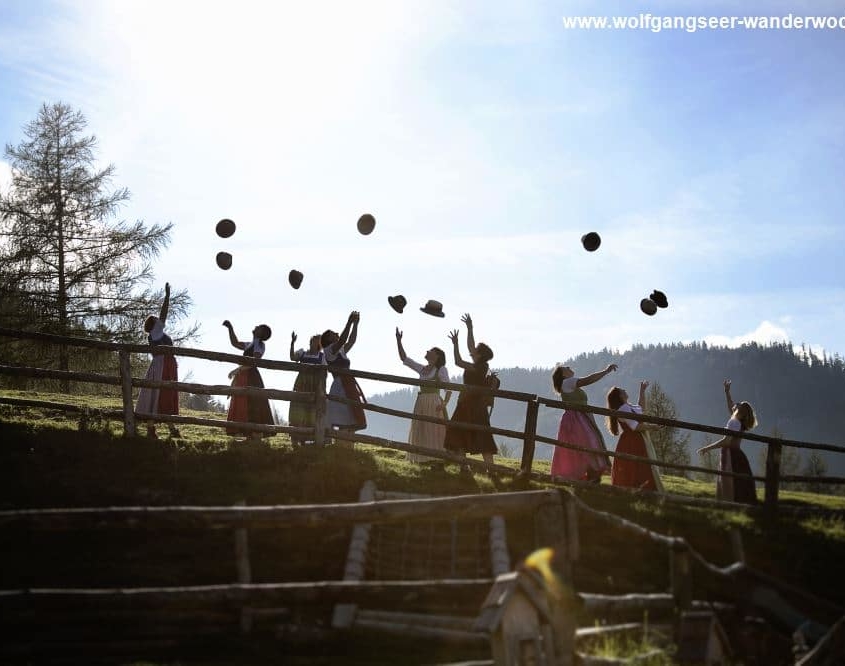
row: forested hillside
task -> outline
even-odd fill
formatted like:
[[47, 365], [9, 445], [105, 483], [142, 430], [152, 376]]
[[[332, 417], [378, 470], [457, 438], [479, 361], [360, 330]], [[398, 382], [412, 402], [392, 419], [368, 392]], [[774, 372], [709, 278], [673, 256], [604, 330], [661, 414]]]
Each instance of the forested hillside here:
[[[785, 344], [763, 346], [753, 343], [737, 348], [712, 347], [702, 343], [683, 344], [636, 346], [622, 354], [608, 350], [586, 353], [565, 361], [580, 376], [600, 370], [610, 363], [618, 364], [618, 371], [586, 389], [591, 404], [603, 406], [606, 392], [615, 384], [626, 388], [635, 401], [641, 379], [657, 383], [675, 403], [679, 420], [723, 427], [728, 417], [723, 392], [723, 380], [732, 379], [732, 391], [734, 399], [751, 401], [757, 412], [759, 425], [755, 432], [805, 441], [845, 445], [845, 364], [839, 356], [819, 358], [811, 352]], [[554, 397], [551, 387], [550, 368], [499, 368], [503, 389]], [[491, 419], [495, 426], [517, 430], [524, 429], [525, 404], [498, 399]], [[409, 421], [370, 412], [368, 433], [402, 440], [406, 439]], [[415, 391], [407, 389], [369, 397], [372, 403], [400, 409], [412, 410]], [[537, 433], [552, 437], [556, 436], [559, 410], [541, 407]], [[845, 474], [845, 454], [823, 454], [828, 474]], [[704, 433], [691, 433], [689, 446], [697, 449], [704, 441]], [[538, 457], [550, 457], [550, 447], [541, 444], [537, 451]], [[520, 443], [502, 438], [502, 442], [518, 454]], [[748, 443], [749, 457], [756, 467], [756, 444]], [[615, 439], [605, 434], [608, 448], [615, 448]], [[451, 368], [455, 382], [461, 381]]]

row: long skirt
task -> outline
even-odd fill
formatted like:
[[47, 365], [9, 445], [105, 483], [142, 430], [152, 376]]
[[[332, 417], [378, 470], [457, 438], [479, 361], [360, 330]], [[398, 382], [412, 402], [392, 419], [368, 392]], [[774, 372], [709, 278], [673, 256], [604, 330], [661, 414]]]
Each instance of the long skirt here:
[[[614, 456], [611, 473], [611, 482], [613, 486], [629, 487], [647, 490], [662, 491], [663, 489], [658, 470], [647, 463], [622, 459]], [[644, 433], [633, 430], [623, 429], [616, 448], [616, 452], [643, 457], [654, 458], [654, 452]]]
[[[315, 403], [291, 402], [288, 417], [289, 424], [294, 427], [313, 428], [315, 421]], [[319, 382], [324, 380], [318, 371], [301, 370], [296, 377], [293, 388], [294, 392], [315, 393]], [[314, 435], [292, 435], [291, 438], [293, 442], [314, 441]]]
[[[596, 480], [611, 470], [607, 455], [587, 453], [555, 446], [551, 467], [551, 476], [575, 480]], [[575, 411], [565, 411], [561, 416], [557, 439], [561, 442], [592, 449], [603, 453], [606, 449], [602, 437], [590, 415]]]
[[[444, 450], [444, 439], [446, 431], [446, 424], [439, 424], [426, 421], [412, 420], [408, 441], [410, 445], [433, 449]], [[443, 408], [443, 401], [439, 393], [418, 393], [413, 411], [414, 415], [418, 415], [441, 418], [445, 418], [445, 412]], [[437, 459], [409, 452], [407, 458], [411, 462], [425, 462]]]
[[723, 471], [746, 475], [741, 477], [718, 476], [716, 487], [716, 499], [741, 503], [752, 504], [757, 502], [756, 490], [749, 462], [743, 451], [737, 447], [721, 447], [719, 470]]
[[454, 412], [446, 429], [444, 448], [450, 451], [476, 454], [481, 453], [497, 454], [497, 449], [492, 433], [474, 430], [465, 429], [453, 424], [458, 422], [490, 427], [489, 414], [482, 395], [463, 390], [460, 395]]
[[[135, 410], [137, 414], [160, 414], [179, 415], [179, 395], [177, 390], [166, 388], [154, 388], [142, 387], [139, 392]], [[144, 379], [155, 381], [178, 381], [178, 370], [176, 358], [171, 355], [158, 354], [154, 355]]]
[[336, 375], [333, 380], [328, 395], [342, 397], [357, 401], [356, 406], [329, 400], [327, 407], [327, 422], [329, 426], [355, 431], [365, 429], [367, 425], [365, 412], [360, 405], [366, 403], [365, 397], [355, 378], [350, 375]]
[[[266, 397], [239, 395], [231, 396], [227, 417], [228, 422], [244, 422], [258, 424], [275, 425], [269, 401]], [[242, 369], [234, 376], [231, 387], [247, 387], [264, 388], [263, 380], [257, 368], [251, 367], [247, 369]], [[231, 435], [244, 434], [249, 434], [254, 431], [232, 427], [227, 427], [226, 432]], [[270, 437], [273, 433], [261, 433], [266, 437]]]

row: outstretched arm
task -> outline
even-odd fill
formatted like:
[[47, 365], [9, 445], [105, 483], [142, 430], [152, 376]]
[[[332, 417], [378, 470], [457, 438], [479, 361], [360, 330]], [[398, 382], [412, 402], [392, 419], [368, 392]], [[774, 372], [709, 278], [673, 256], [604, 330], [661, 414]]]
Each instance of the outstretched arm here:
[[459, 338], [457, 329], [456, 329], [447, 334], [453, 344], [454, 359], [457, 366], [466, 369], [471, 368], [472, 364], [462, 360], [460, 355], [458, 338]]
[[163, 325], [165, 324], [168, 314], [169, 310], [170, 292], [170, 287], [169, 282], [165, 284], [165, 291], [164, 300], [160, 310], [159, 318]]
[[235, 334], [232, 324], [228, 320], [224, 320], [223, 324], [228, 330], [230, 342], [233, 346], [239, 349], [243, 350], [247, 347], [246, 343], [240, 342]]
[[638, 402], [639, 406], [645, 411], [646, 407], [646, 391], [649, 385], [649, 381], [641, 381]]
[[404, 363], [407, 357], [404, 349], [402, 341], [402, 337], [403, 333], [396, 327], [395, 333], [397, 345], [397, 348], [400, 360]]
[[294, 330], [291, 335], [290, 349], [289, 353], [290, 357], [290, 360], [296, 362], [298, 359], [295, 353], [294, 345], [297, 339], [297, 336]]
[[616, 364], [610, 364], [603, 370], [577, 379], [576, 384], [579, 387], [590, 385], [601, 379], [611, 372], [618, 370]]
[[357, 339], [358, 323], [359, 325], [360, 315], [357, 311], [353, 313], [351, 331], [349, 335], [348, 340], [344, 346], [344, 351], [349, 352], [354, 345]]
[[728, 410], [729, 414], [733, 415], [734, 406], [735, 404], [732, 398], [731, 393], [731, 379], [724, 380], [724, 387]]
[[471, 356], [475, 353], [476, 346], [474, 336], [473, 322], [469, 313], [467, 313], [462, 316], [462, 322], [466, 323], [467, 329], [467, 348]]
[[700, 448], [697, 451], [699, 455], [702, 455], [708, 451], [718, 448], [724, 447], [729, 445], [734, 438], [729, 436], [725, 436], [720, 439], [710, 444]]
[[349, 337], [350, 331], [351, 330], [353, 317], [356, 313], [351, 312], [344, 328], [336, 341], [329, 346], [329, 350], [333, 353], [337, 353], [346, 343]]

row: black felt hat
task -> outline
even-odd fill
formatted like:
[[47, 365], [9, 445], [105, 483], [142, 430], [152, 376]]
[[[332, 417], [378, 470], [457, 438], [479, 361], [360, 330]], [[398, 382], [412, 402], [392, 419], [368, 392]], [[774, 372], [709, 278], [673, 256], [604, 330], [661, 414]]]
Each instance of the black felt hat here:
[[650, 316], [654, 315], [657, 310], [657, 306], [654, 301], [649, 298], [643, 298], [640, 303], [640, 308], [642, 312]]
[[369, 235], [374, 229], [376, 221], [373, 215], [368, 213], [365, 213], [358, 218], [357, 225], [358, 231], [363, 235]]
[[601, 239], [598, 233], [594, 232], [589, 232], [581, 237], [581, 241], [583, 246], [586, 250], [591, 252], [597, 250], [601, 243]]
[[388, 301], [393, 310], [401, 314], [404, 308], [407, 304], [405, 297], [401, 295], [397, 295], [395, 296], [389, 296]]
[[225, 218], [220, 220], [217, 224], [215, 229], [218, 236], [222, 238], [226, 238], [230, 237], [235, 233], [236, 227], [235, 223], [230, 219]]
[[658, 290], [654, 290], [649, 297], [658, 307], [663, 308], [668, 308], [668, 300], [664, 292]]
[[303, 280], [303, 273], [295, 269], [294, 269], [289, 272], [288, 280], [291, 286], [295, 289], [299, 288]]
[[433, 300], [428, 300], [425, 306], [420, 309], [421, 311], [433, 316], [438, 317], [446, 317], [442, 309], [442, 305], [439, 301]]
[[216, 262], [219, 267], [224, 270], [228, 270], [232, 265], [232, 256], [230, 253], [221, 251], [217, 253], [216, 258]]

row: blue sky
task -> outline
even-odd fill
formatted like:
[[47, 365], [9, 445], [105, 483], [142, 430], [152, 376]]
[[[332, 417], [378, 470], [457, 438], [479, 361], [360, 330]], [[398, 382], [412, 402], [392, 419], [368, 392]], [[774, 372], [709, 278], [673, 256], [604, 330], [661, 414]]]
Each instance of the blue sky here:
[[[845, 31], [607, 31], [563, 29], [561, 16], [789, 14], [844, 15], [842, 2], [699, 2], [375, 2], [343, 3], [245, 2], [0, 0], [0, 141], [16, 145], [43, 102], [65, 101], [83, 112], [99, 142], [99, 158], [117, 166], [116, 183], [133, 194], [121, 217], [174, 224], [172, 243], [155, 266], [158, 279], [190, 290], [203, 337], [194, 346], [230, 351], [222, 320], [229, 318], [242, 338], [260, 321], [274, 328], [267, 356], [286, 359], [291, 329], [304, 341], [313, 332], [342, 327], [350, 309], [362, 311], [359, 340], [351, 356], [355, 368], [406, 375], [395, 352], [394, 326], [404, 328], [406, 350], [418, 360], [431, 344], [450, 351], [447, 333], [470, 311], [478, 338], [494, 347], [494, 366], [547, 366], [581, 352], [644, 343], [706, 341], [718, 344], [788, 340], [845, 356], [845, 224], [845, 72]], [[182, 370], [203, 383], [224, 383], [227, 367], [185, 359]], [[648, 318], [638, 303], [655, 288], [667, 293], [670, 307]], [[224, 216], [235, 220], [239, 230], [228, 240], [216, 238], [213, 225]], [[428, 298], [442, 301], [447, 317], [437, 320], [418, 311]], [[373, 235], [360, 236], [354, 223], [366, 211], [378, 219]], [[583, 251], [579, 238], [596, 230], [604, 242], [594, 254]], [[213, 262], [219, 249], [233, 253], [235, 266], [224, 273]], [[386, 302], [392, 294], [404, 294], [410, 305], [398, 316]], [[292, 267], [306, 274], [299, 291], [286, 283]], [[281, 375], [272, 382], [283, 389], [292, 381]], [[0, 184], [9, 168], [0, 161]]]

